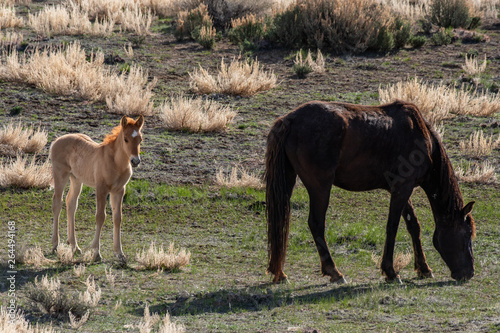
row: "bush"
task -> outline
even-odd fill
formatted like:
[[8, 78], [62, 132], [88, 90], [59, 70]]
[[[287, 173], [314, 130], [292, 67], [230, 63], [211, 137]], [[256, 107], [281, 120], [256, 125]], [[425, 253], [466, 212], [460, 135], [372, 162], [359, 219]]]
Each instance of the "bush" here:
[[326, 49], [336, 53], [352, 52], [357, 53], [365, 51], [368, 47], [377, 45], [375, 42], [379, 35], [379, 31], [384, 28], [388, 29], [390, 24], [390, 14], [389, 9], [373, 0], [354, 0], [350, 1], [334, 0], [298, 0], [295, 4], [275, 16], [269, 38], [273, 41], [291, 48], [313, 48]]
[[[467, 0], [432, 0], [430, 7], [430, 21], [438, 26], [447, 28], [450, 27], [456, 28], [461, 27], [467, 29], [469, 29], [473, 20], [470, 15], [471, 6]], [[474, 25], [477, 25], [477, 17], [474, 20]]]
[[304, 78], [310, 73], [313, 71], [311, 67], [307, 64], [306, 63], [302, 64], [294, 64], [292, 68], [296, 75], [300, 78]]
[[373, 48], [378, 51], [385, 52], [387, 52], [391, 50], [395, 47], [394, 36], [392, 32], [387, 29], [387, 27], [382, 27], [380, 30], [375, 43], [373, 44]]
[[228, 36], [231, 42], [238, 45], [244, 49], [256, 49], [258, 44], [264, 37], [267, 27], [266, 23], [264, 22], [264, 18], [258, 19], [253, 13], [242, 18], [236, 19], [231, 19], [231, 29], [228, 33]]
[[175, 22], [175, 27], [174, 34], [177, 39], [181, 40], [187, 37], [194, 40], [200, 35], [200, 31], [202, 27], [212, 27], [213, 25], [212, 20], [208, 13], [207, 6], [201, 3], [197, 8], [187, 11], [180, 11], [177, 15]]
[[412, 36], [409, 42], [413, 48], [419, 48], [423, 46], [426, 43], [427, 39], [425, 36]]
[[214, 27], [220, 30], [228, 28], [231, 24], [231, 20], [242, 18], [251, 14], [257, 17], [263, 17], [267, 14], [269, 14], [273, 4], [274, 0], [254, 0], [250, 1], [244, 0], [204, 0], [204, 2], [207, 6], [208, 10], [208, 14], [212, 17]]
[[392, 26], [393, 33], [394, 39], [394, 47], [398, 49], [402, 48], [408, 43], [409, 43], [412, 35], [411, 32], [411, 26], [409, 22], [401, 19], [402, 18], [396, 18]]
[[448, 29], [440, 28], [437, 32], [432, 35], [430, 39], [433, 44], [437, 46], [447, 45], [452, 43], [453, 35], [453, 31], [452, 33], [451, 28]]
[[207, 49], [211, 49], [215, 48], [216, 43], [215, 42], [216, 31], [215, 30], [212, 26], [202, 26], [195, 38], [196, 41], [202, 46]]

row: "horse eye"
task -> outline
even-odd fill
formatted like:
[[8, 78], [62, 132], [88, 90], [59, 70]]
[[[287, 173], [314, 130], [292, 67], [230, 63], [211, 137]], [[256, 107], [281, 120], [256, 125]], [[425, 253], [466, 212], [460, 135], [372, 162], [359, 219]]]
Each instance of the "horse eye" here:
[[128, 143], [128, 139], [125, 138], [124, 140], [127, 144]]

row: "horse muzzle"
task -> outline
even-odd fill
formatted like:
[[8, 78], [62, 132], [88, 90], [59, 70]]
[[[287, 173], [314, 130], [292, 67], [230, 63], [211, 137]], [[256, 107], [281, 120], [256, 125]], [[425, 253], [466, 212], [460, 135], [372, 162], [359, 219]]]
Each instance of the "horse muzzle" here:
[[451, 275], [451, 276], [454, 280], [461, 281], [467, 281], [471, 279], [474, 275], [475, 271], [473, 270], [471, 271], [467, 271], [453, 272]]
[[141, 160], [139, 156], [131, 156], [130, 158], [130, 162], [132, 166], [132, 167], [136, 167], [140, 164]]

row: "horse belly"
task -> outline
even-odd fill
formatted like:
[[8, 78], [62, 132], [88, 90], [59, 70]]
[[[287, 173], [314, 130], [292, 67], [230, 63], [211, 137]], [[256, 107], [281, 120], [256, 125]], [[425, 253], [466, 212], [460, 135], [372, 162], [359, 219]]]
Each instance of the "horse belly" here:
[[383, 189], [387, 188], [387, 182], [381, 168], [375, 166], [380, 165], [380, 161], [369, 160], [367, 161], [361, 161], [359, 160], [346, 164], [339, 163], [339, 165], [335, 171], [334, 185], [349, 191], [366, 191], [376, 189]]

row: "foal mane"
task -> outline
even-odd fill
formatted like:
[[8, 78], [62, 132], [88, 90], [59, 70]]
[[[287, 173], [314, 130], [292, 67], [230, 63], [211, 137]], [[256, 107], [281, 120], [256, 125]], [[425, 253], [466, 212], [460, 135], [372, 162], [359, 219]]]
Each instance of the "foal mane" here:
[[[102, 144], [104, 145], [109, 144], [115, 141], [116, 141], [116, 139], [120, 133], [122, 129], [122, 128], [121, 124], [112, 129], [111, 133], [107, 134], [104, 139]], [[135, 121], [131, 118], [126, 117], [128, 126], [129, 125], [131, 125], [135, 124]]]

